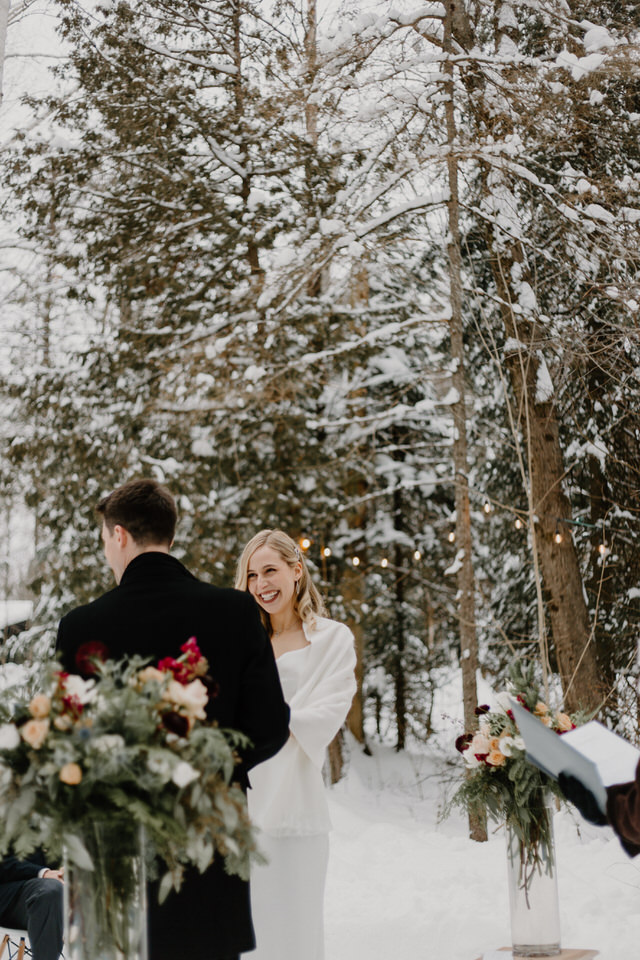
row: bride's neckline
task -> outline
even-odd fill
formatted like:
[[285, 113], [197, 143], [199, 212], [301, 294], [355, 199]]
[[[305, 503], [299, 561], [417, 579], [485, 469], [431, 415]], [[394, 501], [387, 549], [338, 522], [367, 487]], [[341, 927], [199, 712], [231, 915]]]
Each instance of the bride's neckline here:
[[291, 654], [301, 652], [307, 649], [311, 646], [311, 642], [307, 642], [305, 646], [286, 651], [285, 651], [277, 657], [275, 657], [276, 663], [284, 657]]

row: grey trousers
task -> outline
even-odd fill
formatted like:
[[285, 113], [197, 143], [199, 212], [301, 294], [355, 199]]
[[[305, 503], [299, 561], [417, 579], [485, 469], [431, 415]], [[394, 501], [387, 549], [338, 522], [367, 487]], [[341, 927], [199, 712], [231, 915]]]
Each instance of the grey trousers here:
[[2, 912], [0, 923], [10, 927], [22, 928], [28, 931], [33, 960], [57, 960], [62, 950], [63, 936], [63, 884], [55, 879], [42, 879], [36, 878], [22, 882], [20, 890], [8, 909]]

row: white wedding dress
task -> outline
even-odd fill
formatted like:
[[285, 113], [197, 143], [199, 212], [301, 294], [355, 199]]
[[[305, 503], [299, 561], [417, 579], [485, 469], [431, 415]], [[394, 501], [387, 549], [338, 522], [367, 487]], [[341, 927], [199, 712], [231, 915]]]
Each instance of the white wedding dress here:
[[318, 617], [315, 626], [302, 625], [309, 646], [282, 655], [277, 662], [285, 699], [291, 707], [290, 738], [278, 754], [251, 770], [248, 802], [251, 819], [259, 829], [259, 846], [268, 859], [267, 865], [254, 867], [251, 878], [251, 903], [257, 946], [256, 951], [243, 955], [256, 960], [324, 960], [323, 904], [329, 846], [328, 835], [331, 826], [322, 772], [326, 749], [344, 721], [356, 688], [354, 672], [356, 663], [353, 636], [345, 624]]

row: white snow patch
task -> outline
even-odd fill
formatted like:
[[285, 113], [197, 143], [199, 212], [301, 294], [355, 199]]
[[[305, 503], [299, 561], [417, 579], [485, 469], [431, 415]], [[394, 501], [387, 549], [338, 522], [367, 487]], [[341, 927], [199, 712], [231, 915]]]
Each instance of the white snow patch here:
[[[396, 752], [391, 744], [371, 743], [372, 756], [366, 756], [350, 736], [347, 743], [349, 757], [346, 777], [327, 792], [333, 828], [326, 891], [326, 955], [333, 960], [471, 960], [475, 957], [509, 960], [510, 952], [494, 952], [510, 943], [509, 909], [504, 831], [491, 824], [488, 843], [476, 843], [469, 839], [466, 817], [458, 810], [442, 822], [439, 811], [464, 774], [464, 765], [453, 747], [455, 737], [463, 731], [459, 670], [453, 683], [438, 688], [433, 713], [437, 739], [442, 738], [442, 749], [431, 743]], [[593, 827], [565, 808], [554, 816], [562, 945], [566, 948], [591, 948], [599, 951], [598, 960], [615, 960], [636, 956], [640, 933], [640, 863], [625, 854], [610, 828]], [[491, 702], [484, 689], [479, 686], [479, 702]]]
[[320, 233], [325, 236], [338, 235], [343, 235], [346, 231], [346, 227], [343, 221], [334, 219], [321, 218], [319, 224]]
[[31, 619], [33, 611], [33, 602], [29, 600], [16, 600], [0, 599], [0, 630], [10, 625], [20, 623]]
[[[603, 49], [614, 47], [617, 43], [611, 36], [607, 29], [603, 26], [598, 26], [590, 24], [584, 37], [584, 47], [589, 53]], [[584, 22], [580, 26], [585, 26]]]
[[615, 223], [615, 216], [599, 204], [589, 204], [585, 209], [586, 215], [594, 219], [609, 223]]
[[539, 362], [536, 380], [536, 388], [535, 403], [545, 403], [551, 400], [554, 395], [554, 389], [550, 374], [544, 357], [539, 354]]

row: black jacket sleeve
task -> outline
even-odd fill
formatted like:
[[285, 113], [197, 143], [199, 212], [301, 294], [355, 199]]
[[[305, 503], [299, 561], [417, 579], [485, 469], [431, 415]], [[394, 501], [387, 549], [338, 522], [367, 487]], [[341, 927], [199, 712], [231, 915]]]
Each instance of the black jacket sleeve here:
[[21, 860], [12, 856], [8, 856], [0, 861], [0, 883], [5, 883], [19, 881], [24, 881], [36, 878], [43, 866], [27, 860]]
[[635, 780], [627, 783], [614, 785], [607, 788], [607, 815], [610, 823], [618, 836], [625, 851], [631, 856], [637, 856], [640, 852], [640, 761], [637, 767]]
[[261, 622], [257, 606], [253, 600], [247, 596], [241, 629], [248, 642], [249, 654], [240, 678], [238, 702], [237, 706], [238, 726], [251, 740], [253, 746], [243, 753], [242, 759], [245, 772], [277, 753], [289, 738], [289, 708], [284, 699], [271, 644]]

